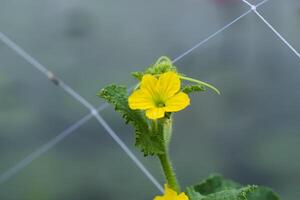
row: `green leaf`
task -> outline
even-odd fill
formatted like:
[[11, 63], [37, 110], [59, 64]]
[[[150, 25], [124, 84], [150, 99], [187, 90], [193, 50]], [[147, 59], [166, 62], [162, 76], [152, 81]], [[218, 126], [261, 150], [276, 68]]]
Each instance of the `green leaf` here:
[[150, 133], [144, 133], [137, 130], [136, 131], [136, 140], [135, 144], [138, 148], [142, 149], [141, 150], [144, 154], [144, 156], [153, 155], [163, 154], [165, 153], [164, 148], [164, 141], [162, 137], [162, 135]]
[[122, 86], [113, 85], [109, 85], [103, 89], [98, 93], [98, 96], [106, 100], [106, 101], [114, 106], [116, 111], [120, 113], [124, 119], [126, 123], [132, 124], [135, 130], [136, 140], [135, 145], [141, 149], [145, 156], [150, 155], [156, 154], [160, 154], [164, 153], [163, 136], [159, 134], [153, 134], [150, 130], [150, 128], [147, 120], [142, 112], [138, 110], [131, 110], [128, 105], [128, 98], [127, 91], [126, 87]]
[[201, 92], [206, 90], [204, 86], [200, 85], [187, 85], [182, 88], [182, 92], [186, 93], [187, 94], [198, 92]]
[[205, 196], [196, 191], [195, 188], [188, 188], [187, 191], [187, 195], [188, 195], [190, 200], [247, 200], [247, 195], [255, 190], [255, 186], [247, 186], [240, 189], [228, 189], [214, 193], [209, 194]]
[[268, 188], [255, 186], [246, 186], [244, 187], [237, 183], [233, 181], [226, 179], [219, 175], [212, 175], [200, 183], [193, 186], [188, 187], [186, 191], [187, 195], [188, 195], [190, 200], [279, 200], [278, 196]]
[[247, 186], [240, 189], [231, 189], [225, 190], [215, 193], [209, 195], [202, 200], [247, 200], [247, 199], [246, 195], [254, 191], [255, 190], [255, 186]]
[[200, 193], [197, 191], [196, 191], [194, 187], [189, 187], [186, 189], [186, 193], [189, 198], [189, 200], [202, 200], [206, 197]]
[[194, 186], [195, 190], [204, 195], [206, 195], [217, 192], [229, 189], [237, 189], [241, 188], [241, 185], [233, 181], [225, 179], [221, 175], [217, 174], [215, 174], [208, 177], [208, 178], [198, 184]]
[[259, 187], [253, 192], [248, 194], [247, 197], [248, 200], [279, 200], [279, 196], [270, 189], [266, 187]]

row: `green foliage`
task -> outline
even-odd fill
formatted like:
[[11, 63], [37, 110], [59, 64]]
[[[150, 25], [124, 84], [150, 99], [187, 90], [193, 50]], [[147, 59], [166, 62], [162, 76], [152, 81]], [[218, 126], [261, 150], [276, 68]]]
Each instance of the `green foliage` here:
[[98, 93], [98, 96], [104, 99], [115, 107], [115, 110], [121, 114], [126, 123], [133, 125], [135, 132], [135, 139], [136, 137], [135, 145], [143, 152], [145, 156], [149, 155], [160, 154], [164, 154], [163, 136], [160, 134], [154, 134], [149, 125], [144, 113], [138, 110], [131, 110], [128, 105], [128, 98], [127, 91], [126, 87], [122, 86], [113, 85], [109, 85], [103, 89]]
[[246, 186], [244, 187], [237, 183], [233, 181], [225, 179], [219, 175], [212, 175], [205, 180], [200, 183], [193, 186], [188, 187], [186, 192], [190, 200], [279, 200], [278, 196], [274, 192], [269, 189], [264, 187], [252, 186]]

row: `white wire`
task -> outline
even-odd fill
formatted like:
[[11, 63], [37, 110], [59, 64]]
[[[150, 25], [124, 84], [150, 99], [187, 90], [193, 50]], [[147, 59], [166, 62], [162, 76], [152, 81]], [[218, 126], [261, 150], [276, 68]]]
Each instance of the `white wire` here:
[[[3, 184], [17, 173], [27, 166], [42, 155], [48, 151], [56, 145], [62, 141], [68, 136], [90, 120], [93, 116], [93, 112], [91, 112], [76, 122], [52, 139], [45, 144], [36, 149], [35, 151], [31, 153], [12, 167], [7, 170], [7, 171], [0, 175], [0, 184]], [[98, 107], [97, 111], [99, 112], [106, 108], [109, 105], [106, 103], [104, 103]]]
[[254, 6], [245, 0], [241, 0], [249, 6], [251, 7]]
[[[283, 37], [269, 22], [258, 12], [256, 8], [258, 7], [256, 6], [251, 4], [246, 0], [241, 0], [245, 3], [249, 6], [250, 6], [254, 13], [269, 27], [279, 38], [279, 39], [283, 41], [286, 46], [287, 44], [287, 47], [291, 50], [292, 50], [293, 54], [294, 52], [295, 54], [299, 59], [300, 57], [300, 55], [298, 51]], [[259, 4], [256, 5], [261, 5], [265, 2], [264, 1]]]
[[48, 76], [49, 72], [46, 68], [45, 68], [36, 60], [27, 53], [15, 43], [11, 40], [4, 34], [1, 31], [0, 33], [0, 40], [3, 42], [17, 53], [38, 70], [45, 75]]
[[298, 51], [283, 37], [269, 22], [256, 10], [253, 11], [259, 16], [257, 17], [260, 17], [265, 24], [279, 37], [291, 50], [295, 53], [298, 58], [300, 58], [300, 55]]
[[181, 59], [188, 54], [197, 48], [203, 45], [211, 39], [220, 33], [225, 30], [232, 25], [238, 21], [242, 18], [249, 14], [252, 11], [250, 10], [249, 10], [243, 14], [228, 24], [217, 31], [213, 34], [208, 37], [202, 41], [198, 43], [194, 46], [182, 54], [175, 58], [172, 62], [174, 63]]
[[87, 115], [62, 132], [52, 139], [45, 144], [40, 147], [30, 154], [20, 161], [15, 165], [2, 174], [1, 173], [0, 180], [0, 184], [3, 184], [21, 170], [30, 164], [34, 160], [38, 158], [49, 150], [57, 144], [62, 141], [73, 132], [88, 121], [94, 116], [90, 113], [91, 114]]
[[257, 4], [256, 7], [259, 7], [269, 1], [270, 0], [263, 0], [263, 1]]
[[[48, 69], [27, 53], [19, 46], [2, 33], [0, 31], [0, 40], [1, 40], [23, 58], [51, 80], [55, 80], [57, 85], [83, 105], [90, 110], [92, 114], [98, 121], [108, 132], [109, 134], [132, 160], [137, 166], [152, 183], [163, 193], [163, 188], [158, 182], [146, 168], [131, 151], [125, 144], [117, 135], [108, 125], [105, 121], [98, 113], [97, 109], [93, 107], [90, 103], [81, 96], [70, 87], [62, 81], [54, 76]], [[9, 177], [14, 174], [19, 170], [28, 165], [34, 158], [39, 156], [41, 152], [45, 152], [48, 148], [44, 148], [49, 146], [42, 146], [45, 147], [40, 150], [42, 151], [36, 151], [38, 152], [31, 155], [33, 157], [28, 157], [23, 160], [20, 164], [8, 171], [8, 173], [3, 177], [3, 181], [8, 180]], [[59, 141], [55, 142], [58, 143]]]
[[[172, 62], [174, 63], [178, 61], [191, 52], [197, 48], [203, 45], [211, 39], [231, 26], [250, 13], [252, 9], [249, 10], [238, 17], [232, 21], [228, 24], [218, 30], [214, 33], [203, 40], [191, 48], [174, 59], [173, 60]], [[270, 0], [265, 0], [255, 6], [258, 7], [264, 4]]]
[[126, 153], [134, 162], [150, 180], [160, 191], [160, 192], [164, 193], [162, 192], [164, 191], [162, 187], [158, 182], [139, 160], [136, 157], [129, 149], [124, 143], [111, 128], [103, 118], [97, 113], [95, 113], [95, 117], [98, 121], [106, 130], [111, 136], [121, 147]]
[[151, 182], [163, 193], [164, 189], [163, 188], [153, 176], [139, 160], [128, 147], [117, 135], [116, 133], [108, 124], [93, 106], [81, 96], [71, 88], [63, 82], [60, 79], [60, 86], [68, 93], [91, 111], [92, 114], [97, 120], [105, 129], [113, 139], [123, 150], [138, 167]]

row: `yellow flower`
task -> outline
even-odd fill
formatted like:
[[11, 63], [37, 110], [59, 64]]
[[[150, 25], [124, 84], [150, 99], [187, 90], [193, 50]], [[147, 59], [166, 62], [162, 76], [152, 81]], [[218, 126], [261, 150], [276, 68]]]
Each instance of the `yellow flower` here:
[[165, 192], [164, 196], [157, 196], [153, 199], [156, 200], [189, 200], [188, 196], [184, 193], [183, 192], [178, 195], [177, 193], [166, 185], [165, 186]]
[[151, 119], [158, 119], [164, 117], [165, 112], [176, 112], [181, 110], [185, 108], [190, 104], [190, 100], [187, 94], [180, 92], [181, 82], [179, 76], [174, 72], [169, 71], [161, 75], [157, 79], [155, 76], [148, 74], [144, 75], [141, 82], [140, 89], [136, 90], [128, 99], [129, 107], [134, 110], [137, 109], [146, 110], [146, 116]]

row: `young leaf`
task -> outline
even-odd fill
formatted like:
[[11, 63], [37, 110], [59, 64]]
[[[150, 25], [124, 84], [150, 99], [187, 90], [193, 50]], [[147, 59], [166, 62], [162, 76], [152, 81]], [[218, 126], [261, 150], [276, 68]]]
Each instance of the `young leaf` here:
[[187, 85], [183, 87], [182, 92], [186, 93], [187, 94], [198, 92], [201, 92], [206, 90], [204, 86], [200, 85]]
[[131, 73], [133, 77], [137, 79], [139, 81], [141, 81], [143, 76], [144, 76], [144, 73], [142, 72], [133, 72]]
[[168, 71], [172, 71], [177, 72], [177, 70], [175, 66], [173, 66], [172, 61], [167, 57], [163, 56], [161, 57], [160, 57], [154, 65], [152, 65], [146, 69], [145, 73], [147, 74], [158, 75], [168, 72]]
[[145, 156], [150, 155], [156, 154], [160, 154], [164, 153], [163, 138], [158, 134], [153, 135], [150, 131], [148, 123], [143, 113], [137, 110], [131, 110], [128, 105], [128, 100], [127, 91], [126, 87], [122, 86], [113, 85], [109, 85], [103, 89], [98, 93], [98, 96], [106, 100], [106, 101], [114, 106], [116, 111], [120, 113], [124, 119], [126, 123], [130, 123], [134, 127], [136, 136], [136, 140], [135, 145], [141, 149]]

